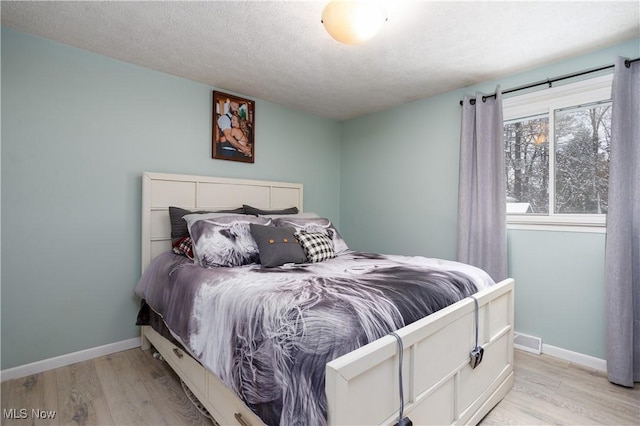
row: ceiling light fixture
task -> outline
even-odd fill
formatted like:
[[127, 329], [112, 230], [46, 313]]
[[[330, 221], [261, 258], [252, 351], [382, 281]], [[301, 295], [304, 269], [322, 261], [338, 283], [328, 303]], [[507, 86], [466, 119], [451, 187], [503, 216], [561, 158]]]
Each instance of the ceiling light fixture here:
[[345, 44], [361, 44], [370, 39], [376, 34], [384, 22], [387, 20], [386, 11], [381, 1], [345, 0], [332, 0], [324, 8], [321, 21], [328, 33], [336, 40]]

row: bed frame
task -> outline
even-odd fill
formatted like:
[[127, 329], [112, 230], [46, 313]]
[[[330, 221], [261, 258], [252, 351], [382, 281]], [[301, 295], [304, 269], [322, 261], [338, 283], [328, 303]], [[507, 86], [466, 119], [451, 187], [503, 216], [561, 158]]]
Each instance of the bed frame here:
[[[507, 393], [513, 385], [514, 281], [508, 279], [476, 294], [479, 308], [478, 324], [479, 340], [484, 349], [483, 362], [472, 370], [468, 355], [475, 344], [475, 306], [472, 298], [467, 298], [397, 331], [403, 343], [404, 416], [410, 418], [414, 424], [477, 424]], [[155, 173], [143, 173], [142, 226], [142, 271], [154, 257], [170, 248], [169, 206], [208, 210], [233, 208], [248, 204], [261, 208], [272, 209], [296, 206], [303, 212], [303, 184]], [[328, 424], [333, 425], [379, 424], [394, 425], [398, 420], [399, 403], [399, 359], [396, 338], [386, 336], [328, 363], [326, 367], [326, 392], [328, 404]], [[215, 376], [180, 348], [176, 347], [146, 325], [142, 330], [142, 349], [154, 346], [216, 420], [219, 424], [261, 425], [261, 420]]]

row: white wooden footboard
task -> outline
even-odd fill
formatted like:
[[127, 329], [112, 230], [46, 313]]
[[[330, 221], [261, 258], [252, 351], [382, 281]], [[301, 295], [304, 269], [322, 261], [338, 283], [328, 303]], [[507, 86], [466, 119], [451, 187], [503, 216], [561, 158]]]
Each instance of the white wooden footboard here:
[[[469, 353], [475, 344], [475, 307], [472, 299], [466, 299], [399, 330], [404, 346], [403, 372], [405, 405], [404, 416], [410, 418], [414, 425], [476, 424], [503, 398], [513, 385], [513, 280], [509, 279], [476, 294], [479, 304], [479, 340], [485, 351], [482, 363], [473, 370], [469, 364]], [[326, 388], [329, 425], [368, 425], [381, 424], [392, 425], [397, 422], [399, 405], [397, 341], [394, 337], [386, 336], [339, 358], [326, 365]], [[142, 332], [221, 425], [259, 426], [264, 423], [214, 375], [183, 351], [169, 342], [146, 325]]]
[[[479, 344], [484, 347], [483, 362], [473, 370], [469, 361], [470, 352], [475, 345], [475, 304], [469, 297], [397, 331], [404, 345], [403, 374], [405, 407], [404, 416], [410, 418], [414, 424], [477, 424], [495, 404], [500, 401], [513, 385], [513, 353], [514, 283], [510, 278], [476, 294], [479, 304]], [[395, 424], [398, 420], [399, 401], [398, 352], [396, 338], [387, 336], [326, 364], [326, 391], [328, 399], [328, 419], [330, 424], [340, 425], [373, 424]]]

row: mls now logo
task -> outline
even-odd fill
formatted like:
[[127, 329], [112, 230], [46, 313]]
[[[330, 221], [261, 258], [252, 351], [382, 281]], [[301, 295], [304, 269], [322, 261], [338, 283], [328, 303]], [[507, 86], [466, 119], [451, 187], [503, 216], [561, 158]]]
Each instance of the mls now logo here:
[[56, 411], [51, 410], [31, 409], [30, 411], [24, 408], [19, 409], [15, 408], [9, 409], [3, 409], [3, 417], [6, 419], [26, 419], [30, 417], [36, 419], [53, 419], [57, 415]]

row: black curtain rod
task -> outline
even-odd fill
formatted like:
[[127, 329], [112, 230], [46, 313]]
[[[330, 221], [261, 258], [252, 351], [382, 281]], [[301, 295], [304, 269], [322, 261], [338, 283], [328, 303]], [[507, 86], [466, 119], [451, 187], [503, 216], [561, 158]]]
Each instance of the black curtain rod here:
[[[546, 80], [528, 84], [526, 85], [520, 86], [503, 91], [502, 94], [506, 94], [514, 92], [531, 88], [538, 86], [548, 84], [550, 88], [553, 83], [559, 81], [584, 75], [612, 68], [614, 67], [613, 63], [612, 65], [605, 66], [587, 70], [565, 75]], [[640, 60], [640, 57], [632, 60], [627, 59], [624, 63], [626, 68], [630, 68], [631, 63], [635, 62]], [[483, 101], [489, 98], [495, 97], [497, 95], [495, 93], [490, 95], [486, 95], [482, 97]], [[475, 99], [471, 99], [470, 102], [473, 106], [475, 103]], [[460, 100], [460, 105], [463, 106], [463, 100]]]

